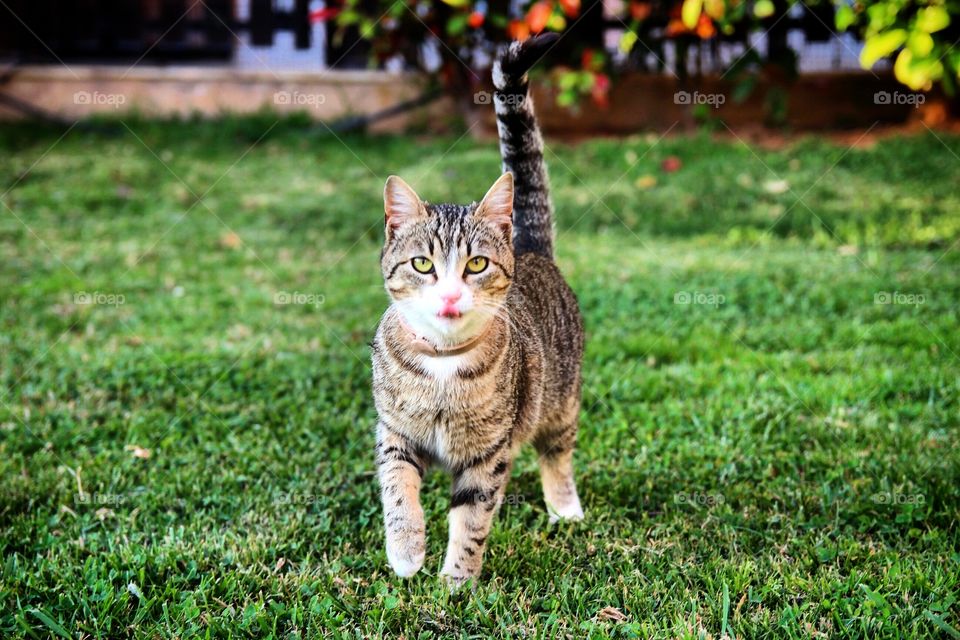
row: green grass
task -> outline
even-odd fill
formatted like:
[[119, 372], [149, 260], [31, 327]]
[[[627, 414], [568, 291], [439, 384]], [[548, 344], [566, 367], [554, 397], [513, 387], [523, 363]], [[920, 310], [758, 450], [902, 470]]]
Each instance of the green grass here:
[[[445, 543], [448, 478], [431, 471], [423, 494], [429, 538], [426, 571], [404, 582], [387, 569], [372, 458], [374, 419], [367, 343], [386, 302], [378, 270], [382, 183], [390, 172], [401, 175], [430, 200], [479, 198], [497, 175], [496, 145], [463, 139], [329, 138], [289, 121], [249, 120], [208, 123], [129, 122], [112, 133], [74, 129], [55, 145], [61, 132], [5, 126], [0, 135], [0, 267], [0, 637], [280, 637], [334, 635], [610, 637], [958, 637], [960, 576], [958, 423], [960, 419], [960, 252], [959, 137], [918, 136], [851, 150], [812, 138], [769, 152], [702, 136], [549, 145], [558, 216], [559, 262], [580, 297], [588, 332], [578, 472], [587, 521], [550, 528], [542, 504], [534, 455], [522, 454], [492, 535], [481, 585], [451, 596], [436, 579]], [[682, 158], [682, 170], [665, 174], [659, 164], [670, 154]], [[311, 304], [274, 305], [280, 293], [299, 294]], [[879, 291], [921, 304], [874, 304]], [[76, 304], [81, 293], [120, 304]], [[607, 620], [606, 607], [616, 607], [627, 619]], [[701, 304], [674, 304], [684, 291]], [[648, 174], [657, 184], [642, 190], [636, 182]]]

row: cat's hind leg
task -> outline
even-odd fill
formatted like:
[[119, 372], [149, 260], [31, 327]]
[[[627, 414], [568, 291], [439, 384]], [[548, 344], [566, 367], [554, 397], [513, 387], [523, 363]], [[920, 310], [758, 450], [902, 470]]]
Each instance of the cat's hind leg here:
[[503, 500], [512, 465], [508, 452], [502, 452], [485, 462], [461, 471], [455, 474], [449, 516], [449, 538], [447, 551], [441, 575], [451, 587], [455, 588], [480, 575], [487, 539], [495, 516]]
[[536, 437], [533, 443], [537, 451], [544, 497], [549, 514], [550, 522], [554, 523], [560, 520], [582, 520], [584, 515], [577, 491], [573, 467], [573, 457], [576, 441], [577, 422], [574, 420], [564, 426], [543, 429]]

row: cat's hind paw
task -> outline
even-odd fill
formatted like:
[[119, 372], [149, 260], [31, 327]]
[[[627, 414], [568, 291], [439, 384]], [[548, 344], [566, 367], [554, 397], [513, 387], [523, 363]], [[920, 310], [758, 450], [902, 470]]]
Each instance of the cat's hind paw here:
[[443, 582], [451, 592], [457, 592], [463, 589], [468, 585], [471, 590], [475, 590], [478, 582], [475, 576], [461, 575], [454, 575], [441, 572], [440, 577]]
[[549, 515], [549, 523], [554, 524], [561, 521], [580, 521], [584, 519], [584, 512], [578, 499], [567, 504], [557, 507], [548, 503], [547, 507]]

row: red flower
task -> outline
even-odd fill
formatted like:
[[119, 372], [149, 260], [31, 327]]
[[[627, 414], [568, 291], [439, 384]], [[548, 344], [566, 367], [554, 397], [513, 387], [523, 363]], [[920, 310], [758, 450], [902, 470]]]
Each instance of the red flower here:
[[678, 171], [682, 166], [682, 161], [676, 156], [671, 155], [664, 159], [661, 164], [661, 167], [664, 172], [672, 173]]
[[538, 34], [545, 28], [550, 16], [552, 12], [552, 7], [550, 3], [546, 1], [541, 1], [533, 5], [527, 14], [526, 21], [531, 33]]
[[474, 11], [468, 16], [467, 24], [472, 28], [478, 28], [482, 26], [485, 20], [485, 16], [482, 12], [478, 11]]
[[564, 13], [569, 17], [574, 17], [579, 14], [581, 7], [581, 0], [559, 0], [559, 3]]
[[597, 106], [604, 109], [609, 106], [609, 100], [608, 96], [610, 87], [610, 79], [606, 74], [598, 73], [594, 75], [594, 83], [591, 92], [591, 98]]
[[639, 2], [635, 1], [630, 3], [630, 14], [633, 20], [644, 21], [652, 12], [652, 6], [650, 2]]
[[530, 34], [530, 29], [524, 21], [520, 20], [512, 20], [507, 27], [507, 34], [512, 40], [523, 41], [529, 38]]

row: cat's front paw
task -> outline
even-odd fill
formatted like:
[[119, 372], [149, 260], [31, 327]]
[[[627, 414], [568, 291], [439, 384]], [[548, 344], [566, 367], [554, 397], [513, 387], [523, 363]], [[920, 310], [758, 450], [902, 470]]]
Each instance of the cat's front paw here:
[[386, 546], [387, 558], [396, 575], [403, 578], [409, 577], [417, 573], [423, 565], [425, 557], [425, 545], [423, 541], [405, 541], [388, 538]]

